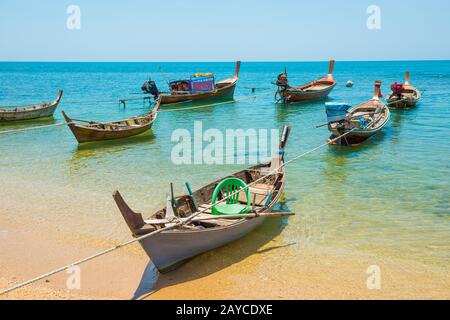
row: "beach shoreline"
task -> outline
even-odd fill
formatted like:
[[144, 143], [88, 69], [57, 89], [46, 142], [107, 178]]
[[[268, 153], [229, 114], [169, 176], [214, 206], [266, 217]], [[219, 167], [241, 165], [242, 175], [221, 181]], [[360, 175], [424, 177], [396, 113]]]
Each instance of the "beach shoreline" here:
[[[441, 269], [434, 270], [416, 263], [385, 260], [381, 257], [345, 256], [321, 252], [313, 252], [296, 244], [287, 244], [279, 237], [256, 249], [254, 253], [240, 252], [236, 243], [218, 249], [195, 258], [177, 270], [160, 276], [154, 292], [150, 295], [144, 294], [141, 298], [153, 300], [164, 299], [227, 299], [440, 299], [450, 299], [450, 275]], [[119, 250], [81, 266], [81, 289], [68, 290], [66, 284], [68, 273], [61, 273], [3, 296], [0, 299], [131, 299], [149, 259], [140, 250], [139, 244], [132, 247]], [[0, 287], [4, 289], [27, 279], [101, 250], [99, 246], [91, 244], [83, 238], [62, 237], [40, 225], [38, 229], [1, 217], [0, 222], [3, 231], [0, 249], [2, 257], [0, 279]], [[368, 276], [366, 268], [376, 261], [382, 270], [382, 286], [380, 290], [369, 290], [366, 284]], [[291, 261], [279, 260], [276, 251], [303, 250], [304, 263], [293, 266]], [[242, 240], [245, 245], [261, 236], [261, 231]]]

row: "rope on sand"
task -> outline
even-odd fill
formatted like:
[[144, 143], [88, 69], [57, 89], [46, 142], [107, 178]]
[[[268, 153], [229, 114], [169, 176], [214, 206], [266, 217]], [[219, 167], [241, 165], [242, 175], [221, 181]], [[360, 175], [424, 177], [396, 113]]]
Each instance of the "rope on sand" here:
[[[56, 269], [6, 289], [0, 292], [0, 296], [8, 293], [33, 283], [68, 269], [69, 268], [89, 261], [139, 241], [143, 240], [159, 233], [179, 227], [192, 221], [198, 215], [210, 209], [214, 206], [227, 200], [227, 198], [231, 197], [240, 192], [240, 190], [234, 192], [213, 204], [208, 206], [186, 218], [181, 221], [157, 230], [145, 235], [132, 239], [100, 252]], [[251, 186], [266, 178], [269, 175], [277, 174], [279, 170], [288, 164], [308, 155], [342, 138], [351, 133], [354, 129], [346, 133], [299, 155], [282, 164], [282, 165], [268, 173], [268, 175], [263, 176], [247, 185], [247, 187]]]

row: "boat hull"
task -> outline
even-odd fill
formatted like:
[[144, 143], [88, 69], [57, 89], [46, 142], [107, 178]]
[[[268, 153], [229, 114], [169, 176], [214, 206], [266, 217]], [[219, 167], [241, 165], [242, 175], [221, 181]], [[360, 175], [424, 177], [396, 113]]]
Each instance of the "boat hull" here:
[[232, 84], [225, 87], [214, 90], [209, 92], [193, 94], [162, 94], [159, 96], [161, 99], [161, 105], [175, 104], [178, 103], [192, 101], [210, 100], [217, 99], [233, 99], [236, 85], [236, 82]]
[[387, 115], [383, 121], [380, 125], [373, 129], [368, 129], [354, 130], [349, 133], [350, 130], [340, 130], [329, 126], [329, 130], [332, 134], [330, 139], [334, 139], [342, 135], [346, 134], [346, 136], [341, 139], [337, 140], [334, 144], [341, 145], [350, 145], [359, 144], [365, 141], [379, 132], [386, 126], [390, 119], [390, 113], [388, 108], [386, 106]]
[[323, 90], [317, 91], [309, 91], [291, 90], [287, 90], [283, 92], [282, 93], [283, 97], [286, 101], [290, 103], [294, 102], [307, 101], [311, 101], [323, 99], [327, 97], [329, 95], [336, 85], [335, 83], [328, 88]]
[[69, 127], [79, 144], [80, 143], [109, 140], [120, 139], [135, 136], [143, 133], [151, 129], [152, 123], [134, 129], [118, 131], [111, 131], [99, 130], [88, 128], [74, 124], [69, 124]]
[[17, 108], [13, 110], [0, 110], [0, 121], [16, 121], [36, 119], [41, 118], [54, 116], [53, 115], [58, 106], [63, 94], [62, 90], [60, 90], [58, 96], [56, 100], [50, 103], [38, 105], [32, 107], [22, 108]]
[[248, 219], [227, 227], [209, 229], [205, 229], [200, 231], [167, 231], [145, 239], [141, 240], [140, 244], [151, 260], [162, 273], [170, 271], [174, 268], [187, 260], [207, 251], [218, 248], [243, 237], [252, 231], [265, 221], [266, 217], [258, 217], [260, 218]]
[[390, 107], [402, 109], [407, 109], [415, 107], [419, 101], [418, 99], [416, 100], [410, 100], [388, 99], [386, 100]]

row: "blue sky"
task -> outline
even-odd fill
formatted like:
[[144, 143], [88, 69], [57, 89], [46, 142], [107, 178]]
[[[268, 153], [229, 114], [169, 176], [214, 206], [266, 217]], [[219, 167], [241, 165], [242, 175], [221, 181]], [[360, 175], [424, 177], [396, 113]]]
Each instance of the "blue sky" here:
[[[314, 61], [334, 58], [338, 60], [401, 60], [450, 59], [450, 18], [450, 0], [409, 1], [361, 0], [338, 1], [250, 0], [205, 1], [201, 0], [173, 0], [167, 1], [145, 0], [112, 1], [100, 0], [0, 0], [0, 61], [232, 61], [238, 59], [246, 61]], [[81, 30], [68, 30], [66, 26], [67, 15], [66, 10], [71, 3], [81, 8]], [[365, 24], [369, 16], [366, 12], [368, 5], [377, 4], [381, 10], [381, 30], [369, 30]]]

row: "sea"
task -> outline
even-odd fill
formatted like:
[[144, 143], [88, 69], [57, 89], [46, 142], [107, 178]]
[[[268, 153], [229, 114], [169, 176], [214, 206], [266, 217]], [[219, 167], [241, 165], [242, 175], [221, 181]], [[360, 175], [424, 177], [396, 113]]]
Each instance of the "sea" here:
[[[177, 143], [173, 138], [175, 132], [190, 132], [193, 138], [195, 124], [201, 123], [203, 130], [213, 129], [225, 135], [227, 129], [281, 130], [288, 123], [292, 128], [285, 153], [286, 161], [322, 145], [319, 149], [287, 165], [286, 202], [279, 210], [289, 210], [297, 214], [282, 222], [266, 221], [278, 230], [275, 237], [281, 242], [343, 255], [363, 254], [380, 258], [393, 257], [446, 268], [450, 263], [450, 61], [415, 61], [343, 62], [337, 61], [333, 72], [338, 84], [326, 100], [285, 105], [275, 103], [274, 96], [276, 88], [271, 82], [286, 68], [291, 85], [299, 85], [327, 75], [328, 62], [242, 62], [234, 101], [226, 103], [209, 102], [180, 104], [161, 108], [151, 132], [126, 140], [79, 145], [67, 126], [63, 125], [62, 109], [73, 118], [100, 121], [120, 120], [148, 112], [152, 107], [139, 91], [142, 83], [150, 78], [155, 81], [161, 91], [168, 91], [168, 81], [188, 78], [196, 72], [212, 72], [217, 80], [233, 77], [235, 62], [175, 63], [152, 62], [132, 63], [88, 63], [0, 62], [0, 106], [6, 107], [53, 100], [60, 88], [64, 90], [63, 98], [53, 118], [13, 123], [0, 123], [0, 213], [18, 221], [53, 226], [59, 230], [97, 241], [125, 241], [131, 236], [111, 197], [112, 191], [119, 190], [133, 209], [146, 215], [164, 206], [172, 182], [176, 194], [186, 194], [185, 181], [195, 189], [252, 164], [246, 163], [173, 163], [173, 151]], [[324, 145], [330, 135], [326, 126], [316, 127], [326, 123], [325, 102], [343, 102], [356, 105], [372, 98], [375, 80], [382, 80], [382, 93], [387, 96], [392, 82], [403, 82], [406, 70], [411, 73], [410, 83], [422, 91], [423, 97], [417, 107], [409, 110], [391, 109], [391, 118], [384, 130], [359, 146], [348, 147]], [[246, 148], [236, 148], [234, 156], [250, 153]], [[197, 143], [208, 144], [200, 139], [192, 139], [192, 150]], [[351, 89], [344, 86], [349, 79], [355, 83]], [[290, 250], [291, 260], [295, 263], [296, 250]], [[119, 99], [128, 99], [124, 106]]]

